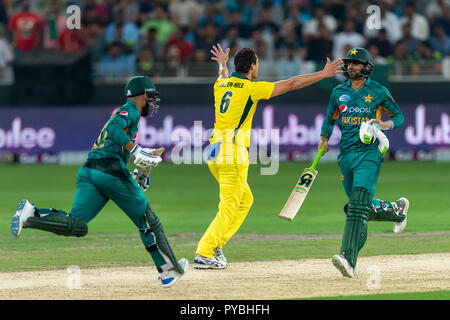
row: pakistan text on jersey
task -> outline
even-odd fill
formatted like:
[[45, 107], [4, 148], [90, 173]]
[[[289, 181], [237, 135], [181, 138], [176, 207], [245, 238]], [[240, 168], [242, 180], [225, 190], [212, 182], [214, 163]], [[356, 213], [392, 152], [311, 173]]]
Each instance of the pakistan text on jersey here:
[[218, 87], [229, 87], [238, 88], [242, 88], [244, 87], [244, 83], [240, 82], [236, 83], [234, 83], [230, 81], [226, 82], [224, 82], [219, 85]]
[[341, 122], [344, 124], [356, 125], [360, 125], [361, 123], [369, 121], [370, 119], [366, 117], [348, 117], [342, 116]]

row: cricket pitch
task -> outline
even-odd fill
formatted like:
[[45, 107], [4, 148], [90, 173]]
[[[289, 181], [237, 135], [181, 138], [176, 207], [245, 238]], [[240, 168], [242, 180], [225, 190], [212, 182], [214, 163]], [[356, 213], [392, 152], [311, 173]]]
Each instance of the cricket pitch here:
[[163, 289], [157, 279], [157, 272], [153, 266], [144, 267], [100, 268], [80, 269], [79, 288], [68, 289], [68, 270], [13, 272], [0, 273], [0, 299], [38, 300], [67, 299], [101, 299], [192, 300], [210, 300], [214, 299], [231, 300], [250, 299], [254, 300], [299, 298], [406, 292], [446, 290], [450, 289], [450, 253], [434, 253], [436, 254], [391, 255], [360, 257], [355, 272], [355, 278], [343, 278], [339, 272], [331, 263], [331, 259], [309, 259], [247, 262], [231, 262], [228, 268], [223, 270], [197, 270], [192, 268], [192, 260], [189, 270], [173, 288]]

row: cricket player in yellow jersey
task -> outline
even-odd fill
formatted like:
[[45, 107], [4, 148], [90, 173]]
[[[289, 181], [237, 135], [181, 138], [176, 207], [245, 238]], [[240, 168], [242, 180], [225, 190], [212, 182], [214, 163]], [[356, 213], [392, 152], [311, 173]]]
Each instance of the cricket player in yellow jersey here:
[[276, 82], [252, 81], [258, 77], [258, 58], [254, 50], [250, 48], [242, 48], [235, 54], [234, 63], [236, 71], [229, 76], [227, 65], [229, 48], [224, 52], [219, 44], [210, 51], [214, 55], [211, 59], [216, 61], [219, 66], [219, 76], [214, 85], [215, 115], [214, 129], [211, 137], [208, 164], [210, 171], [219, 184], [220, 200], [217, 214], [198, 244], [194, 260], [194, 267], [200, 269], [222, 269], [227, 267], [227, 261], [223, 253], [222, 248], [237, 231], [242, 224], [253, 203], [253, 196], [247, 181], [249, 163], [248, 150], [253, 117], [259, 100], [266, 100], [279, 95], [311, 85], [323, 79], [335, 76], [337, 73], [341, 73], [342, 60], [338, 60], [333, 63], [327, 58], [327, 62], [323, 70], [310, 74], [296, 76], [289, 79]]

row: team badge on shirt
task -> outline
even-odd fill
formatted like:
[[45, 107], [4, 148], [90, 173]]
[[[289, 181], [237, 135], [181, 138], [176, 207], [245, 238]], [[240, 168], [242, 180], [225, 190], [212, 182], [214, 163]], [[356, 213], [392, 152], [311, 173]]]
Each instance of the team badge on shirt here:
[[367, 102], [371, 103], [373, 98], [375, 98], [369, 95], [371, 94], [369, 94], [363, 98], [365, 99], [365, 102]]
[[128, 117], [128, 112], [126, 111], [122, 111], [121, 110], [120, 115]]

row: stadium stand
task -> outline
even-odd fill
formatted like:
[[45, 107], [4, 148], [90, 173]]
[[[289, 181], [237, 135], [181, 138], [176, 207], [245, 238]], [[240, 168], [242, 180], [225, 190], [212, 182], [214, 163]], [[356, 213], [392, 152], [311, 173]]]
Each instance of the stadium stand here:
[[[106, 0], [0, 0], [0, 83], [7, 84], [14, 83], [13, 64], [25, 54], [37, 51], [50, 51], [64, 54], [89, 53], [93, 68], [93, 79], [98, 83], [122, 82], [132, 74], [138, 73], [156, 77], [215, 77], [215, 67], [210, 60], [210, 49], [212, 45], [218, 43], [231, 49], [229, 68], [233, 71], [233, 55], [240, 47], [249, 46], [255, 48], [264, 64], [260, 75], [269, 80], [274, 80], [311, 70], [311, 63], [323, 62], [327, 56], [335, 59], [343, 56], [348, 47], [363, 46], [369, 49], [378, 65], [388, 65], [392, 78], [427, 76], [443, 78], [450, 78], [450, 0], [383, 0], [371, 1], [357, 0]], [[71, 5], [77, 5], [81, 10], [81, 29], [69, 30], [66, 25], [67, 9]], [[366, 9], [374, 4], [380, 9], [380, 28], [369, 29], [366, 20], [370, 15]]]

